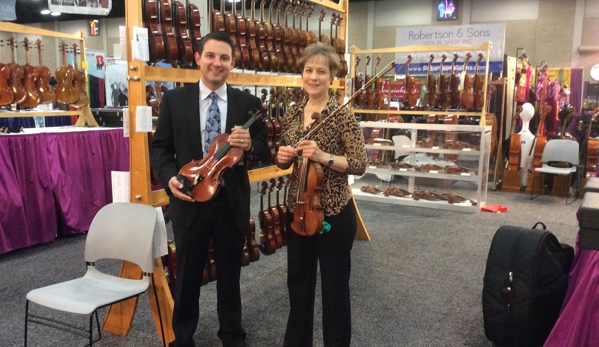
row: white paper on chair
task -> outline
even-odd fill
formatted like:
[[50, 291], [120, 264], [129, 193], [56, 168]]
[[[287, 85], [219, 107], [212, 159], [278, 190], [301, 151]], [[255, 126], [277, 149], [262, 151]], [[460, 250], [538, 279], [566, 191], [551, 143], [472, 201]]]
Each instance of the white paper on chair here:
[[130, 172], [111, 171], [112, 189], [112, 194], [113, 202], [130, 202]]
[[161, 207], [156, 207], [156, 211], [157, 215], [154, 232], [153, 247], [153, 257], [155, 258], [160, 257], [168, 253], [167, 244], [167, 238], [166, 227], [163, 213]]

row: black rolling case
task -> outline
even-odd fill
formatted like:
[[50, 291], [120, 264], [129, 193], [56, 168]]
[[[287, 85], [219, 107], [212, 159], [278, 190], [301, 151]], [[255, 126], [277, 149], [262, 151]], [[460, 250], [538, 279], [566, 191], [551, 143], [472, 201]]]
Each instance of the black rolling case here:
[[[545, 225], [538, 223], [531, 229], [509, 226], [499, 228], [492, 241], [488, 257], [484, 279], [482, 301], [485, 333], [488, 339], [503, 346], [528, 347], [542, 347], [557, 319], [567, 290], [568, 276], [574, 253], [573, 248], [564, 244], [560, 244], [553, 234], [545, 230]], [[539, 224], [543, 225], [543, 230], [534, 229]]]

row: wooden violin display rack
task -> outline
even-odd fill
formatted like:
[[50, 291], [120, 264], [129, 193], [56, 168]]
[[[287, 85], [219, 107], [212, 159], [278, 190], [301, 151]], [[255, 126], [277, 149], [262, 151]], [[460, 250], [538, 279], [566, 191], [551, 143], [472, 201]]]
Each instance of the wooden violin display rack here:
[[[136, 106], [146, 106], [146, 81], [160, 81], [184, 83], [195, 83], [199, 78], [198, 70], [182, 69], [169, 69], [152, 66], [146, 66], [145, 62], [131, 59], [131, 50], [127, 50], [127, 66], [129, 97], [129, 111], [130, 129], [136, 129]], [[130, 165], [131, 201], [157, 207], [168, 204], [168, 198], [164, 190], [151, 191], [148, 133], [132, 132], [130, 134]], [[156, 327], [160, 341], [165, 346], [175, 338], [172, 329], [172, 315], [174, 304], [165, 276], [164, 268], [160, 258], [156, 258], [153, 280], [156, 285], [156, 289], [151, 285], [149, 291], [149, 298]], [[255, 74], [254, 70], [247, 73], [231, 73], [227, 81], [231, 85], [302, 87], [301, 76]], [[104, 321], [103, 330], [122, 336], [126, 335], [131, 325], [137, 301], [136, 297], [111, 306]], [[143, 27], [142, 1], [126, 1], [126, 42], [130, 42], [133, 32], [133, 27]], [[271, 166], [248, 171], [250, 183], [261, 181], [290, 174], [292, 169], [282, 170], [275, 166]], [[344, 14], [345, 20], [339, 25], [340, 37], [345, 38], [348, 6], [348, 0], [340, 0], [339, 4], [326, 0], [306, 0]], [[139, 267], [124, 261], [121, 271], [121, 277], [138, 278], [142, 273]], [[358, 214], [358, 232], [356, 238], [366, 240], [370, 239]], [[330, 88], [345, 89], [345, 78], [335, 79]], [[157, 300], [159, 303], [165, 338], [162, 340], [160, 319], [158, 313]], [[209, 14], [207, 5], [201, 9], [204, 19]]]
[[[482, 110], [476, 112], [452, 110], [380, 110], [356, 109], [352, 107], [352, 111], [357, 114], [380, 115], [378, 120], [389, 120], [389, 115], [401, 115], [428, 116], [432, 114], [439, 116], [451, 115], [458, 116], [480, 116], [479, 125], [428, 124], [424, 123], [403, 123], [368, 121], [359, 122], [362, 128], [402, 129], [411, 131], [410, 145], [387, 145], [383, 143], [366, 144], [366, 149], [394, 151], [399, 150], [409, 153], [411, 165], [415, 162], [416, 153], [444, 154], [456, 156], [462, 153], [478, 157], [477, 171], [466, 174], [451, 174], [401, 169], [383, 168], [369, 164], [365, 173], [404, 176], [408, 181], [408, 192], [414, 192], [415, 178], [469, 182], [477, 187], [476, 198], [470, 199], [477, 204], [456, 204], [445, 201], [432, 201], [420, 199], [404, 198], [398, 198], [381, 194], [376, 194], [360, 189], [358, 180], [354, 185], [353, 192], [356, 199], [405, 205], [469, 212], [479, 212], [486, 200], [490, 157], [491, 126], [486, 125], [487, 93], [488, 88], [487, 73], [485, 75], [483, 88], [484, 92]], [[416, 46], [396, 47], [380, 49], [362, 50], [354, 46], [350, 49], [351, 57], [350, 64], [351, 70], [349, 75], [354, 76], [355, 63], [356, 56], [402, 53], [471, 52], [481, 51], [485, 53], [485, 71], [489, 70], [489, 61], [490, 41], [480, 46]], [[452, 149], [435, 146], [431, 148], [419, 147], [417, 143], [417, 131], [445, 131], [458, 133], [463, 132], [478, 134], [480, 141], [477, 149], [468, 148], [464, 149]]]
[[[0, 31], [15, 33], [26, 35], [32, 35], [66, 39], [79, 41], [79, 47], [81, 51], [80, 61], [84, 62], [85, 52], [85, 37], [82, 29], [74, 34], [69, 34], [43, 29], [7, 22], [0, 22]], [[86, 105], [78, 111], [62, 111], [58, 110], [48, 111], [26, 111], [4, 112], [0, 112], [0, 118], [15, 117], [67, 116], [79, 116], [75, 126], [84, 126], [99, 127], [91, 112], [89, 105]]]

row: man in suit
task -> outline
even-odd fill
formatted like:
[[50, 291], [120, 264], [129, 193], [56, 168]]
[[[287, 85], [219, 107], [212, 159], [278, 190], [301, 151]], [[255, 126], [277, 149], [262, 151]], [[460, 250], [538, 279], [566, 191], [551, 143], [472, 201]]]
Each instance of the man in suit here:
[[172, 223], [177, 251], [177, 280], [174, 298], [173, 328], [176, 338], [169, 346], [195, 346], [193, 339], [199, 317], [199, 297], [203, 270], [206, 265], [209, 243], [212, 238], [217, 277], [217, 309], [219, 324], [218, 335], [225, 347], [236, 347], [245, 346], [245, 332], [241, 325], [240, 270], [245, 231], [249, 227], [250, 209], [250, 187], [246, 168], [242, 161], [224, 172], [220, 188], [214, 198], [206, 202], [194, 202], [192, 198], [182, 192], [183, 185], [176, 177], [180, 169], [191, 161], [201, 159], [208, 151], [210, 141], [219, 133], [230, 133], [228, 141], [232, 147], [239, 147], [247, 154], [253, 152], [258, 157], [267, 150], [264, 123], [259, 121], [253, 123], [249, 130], [239, 129], [262, 104], [258, 98], [233, 88], [226, 83], [230, 71], [234, 66], [233, 43], [228, 34], [219, 32], [205, 35], [199, 43], [195, 59], [200, 71], [200, 82], [165, 92], [161, 103], [158, 124], [150, 147], [151, 163], [170, 198], [169, 216]]

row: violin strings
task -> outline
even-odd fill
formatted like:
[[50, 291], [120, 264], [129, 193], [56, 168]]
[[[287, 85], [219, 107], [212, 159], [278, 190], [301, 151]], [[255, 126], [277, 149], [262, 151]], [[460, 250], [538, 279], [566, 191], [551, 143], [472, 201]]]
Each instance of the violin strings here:
[[[241, 129], [246, 130], [251, 126], [256, 119], [260, 118], [263, 113], [265, 112], [264, 110], [260, 110], [252, 115], [252, 116], [241, 128]], [[214, 155], [215, 158], [219, 160], [226, 154], [231, 147], [229, 142], [227, 141], [222, 147], [218, 149]]]

